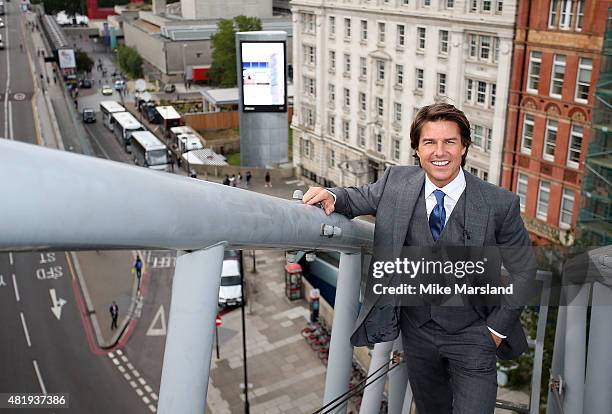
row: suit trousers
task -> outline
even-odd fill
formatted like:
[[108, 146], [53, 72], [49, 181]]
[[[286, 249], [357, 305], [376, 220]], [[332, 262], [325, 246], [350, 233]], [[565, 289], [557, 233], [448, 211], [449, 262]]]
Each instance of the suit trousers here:
[[454, 333], [449, 333], [432, 320], [420, 326], [402, 310], [400, 322], [403, 345], [411, 388], [413, 392], [418, 414], [493, 414], [497, 390], [496, 357], [496, 346], [484, 320], [480, 320]]

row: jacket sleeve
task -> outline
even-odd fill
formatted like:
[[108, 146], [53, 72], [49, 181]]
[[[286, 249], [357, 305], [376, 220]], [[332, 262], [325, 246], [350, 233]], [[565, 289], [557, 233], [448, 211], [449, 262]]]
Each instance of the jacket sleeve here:
[[374, 183], [365, 185], [358, 187], [338, 187], [327, 189], [336, 196], [336, 201], [334, 206], [335, 211], [352, 219], [357, 216], [366, 215], [375, 215], [392, 167], [388, 167], [381, 178]]
[[514, 195], [506, 216], [497, 234], [497, 241], [503, 264], [510, 276], [510, 281], [514, 286], [514, 294], [504, 296], [504, 302], [489, 315], [486, 322], [489, 327], [505, 336], [511, 331], [512, 327], [520, 317], [522, 311], [526, 303], [526, 299], [534, 283], [537, 267], [535, 257], [529, 236], [520, 215], [520, 208], [519, 197]]

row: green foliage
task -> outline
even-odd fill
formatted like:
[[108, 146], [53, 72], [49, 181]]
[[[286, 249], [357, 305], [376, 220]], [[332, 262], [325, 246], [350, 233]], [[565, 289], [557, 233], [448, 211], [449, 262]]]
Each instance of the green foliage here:
[[262, 29], [261, 21], [259, 18], [240, 15], [231, 20], [227, 19], [220, 20], [217, 25], [217, 32], [211, 37], [211, 41], [213, 50], [212, 55], [212, 63], [210, 73], [211, 83], [218, 86], [225, 87], [234, 87], [237, 85], [236, 70], [236, 55], [235, 32], [258, 31]]
[[89, 72], [93, 69], [94, 62], [88, 55], [88, 54], [80, 49], [75, 50], [75, 55], [77, 70], [77, 72]]
[[235, 166], [239, 166], [241, 165], [240, 160], [240, 152], [234, 152], [236, 153], [227, 154], [226, 159], [229, 165]]
[[117, 49], [117, 62], [119, 66], [123, 72], [128, 74], [131, 79], [140, 78], [143, 76], [143, 60], [142, 58], [136, 49], [125, 45], [120, 45]]

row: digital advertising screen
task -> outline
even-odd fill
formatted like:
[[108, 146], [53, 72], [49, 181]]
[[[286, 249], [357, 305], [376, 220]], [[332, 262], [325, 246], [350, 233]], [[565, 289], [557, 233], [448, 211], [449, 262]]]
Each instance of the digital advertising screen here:
[[286, 49], [285, 42], [279, 41], [242, 41], [240, 45], [240, 58], [242, 73], [242, 103], [244, 112], [287, 112], [286, 69]]

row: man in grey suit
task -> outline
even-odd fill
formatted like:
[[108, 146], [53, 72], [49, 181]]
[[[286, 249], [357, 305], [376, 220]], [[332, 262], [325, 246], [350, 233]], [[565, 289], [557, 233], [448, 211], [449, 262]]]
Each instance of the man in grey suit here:
[[[469, 121], [461, 111], [449, 104], [439, 103], [424, 107], [417, 114], [410, 130], [411, 145], [420, 166], [393, 166], [375, 183], [359, 187], [325, 189], [320, 187], [310, 188], [304, 197], [304, 202], [311, 205], [320, 203], [327, 215], [335, 211], [351, 218], [362, 215], [376, 215], [373, 259], [398, 257], [405, 246], [494, 246], [524, 249], [519, 259], [503, 260], [512, 281], [524, 285], [535, 277], [535, 267], [528, 234], [520, 216], [519, 198], [515, 194], [483, 181], [463, 170], [471, 141]], [[425, 303], [421, 306], [398, 306], [396, 298], [374, 294], [373, 287], [380, 279], [374, 279], [370, 268], [364, 301], [350, 341], [356, 347], [394, 340], [401, 333], [410, 382], [419, 414], [464, 414], [493, 413], [497, 391], [496, 370], [496, 356], [505, 359], [515, 358], [527, 349], [526, 338], [519, 319], [523, 308], [520, 304], [508, 303], [498, 306], [477, 306], [447, 307]]]

